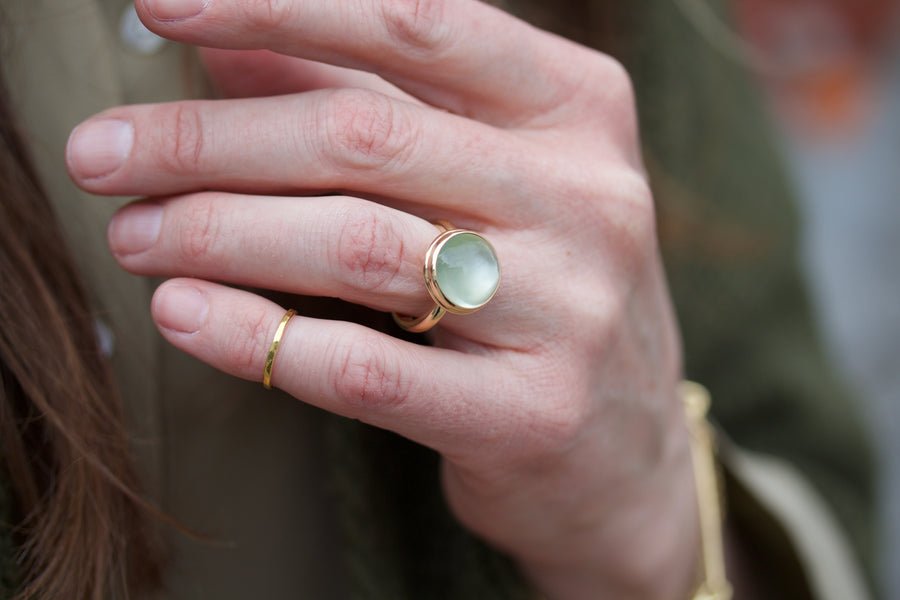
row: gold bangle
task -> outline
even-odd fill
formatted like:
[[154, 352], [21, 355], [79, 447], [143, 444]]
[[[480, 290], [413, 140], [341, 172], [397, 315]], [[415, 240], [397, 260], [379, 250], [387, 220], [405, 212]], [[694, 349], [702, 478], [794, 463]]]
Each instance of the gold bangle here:
[[700, 582], [691, 600], [731, 600], [733, 591], [726, 576], [722, 530], [722, 510], [720, 504], [719, 483], [714, 459], [715, 443], [713, 431], [706, 418], [710, 403], [709, 393], [702, 385], [684, 380], [679, 389], [684, 405], [690, 438], [691, 455], [696, 491], [701, 539]]

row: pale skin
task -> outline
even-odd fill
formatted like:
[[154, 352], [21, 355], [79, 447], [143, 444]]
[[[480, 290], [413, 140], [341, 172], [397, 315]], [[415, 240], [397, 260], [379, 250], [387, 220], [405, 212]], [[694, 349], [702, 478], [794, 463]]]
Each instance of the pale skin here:
[[610, 57], [541, 32], [489, 6], [469, 0], [385, 1], [347, 4], [320, 0], [137, 0], [137, 11], [148, 28], [165, 37], [202, 46], [245, 51], [263, 48], [352, 70], [256, 52], [206, 52], [207, 65], [224, 90], [243, 99], [119, 107], [87, 120], [74, 131], [66, 154], [70, 173], [79, 186], [98, 194], [147, 196], [117, 213], [109, 228], [109, 247], [122, 266], [133, 273], [174, 278], [158, 288], [150, 310], [166, 340], [227, 373], [260, 382], [267, 349], [286, 307], [211, 281], [347, 300], [383, 311], [420, 315], [431, 305], [422, 280], [422, 259], [438, 229], [429, 221], [441, 218], [482, 233], [495, 246], [504, 270], [500, 290], [488, 307], [468, 316], [447, 316], [433, 332], [433, 347], [410, 344], [361, 325], [304, 317], [302, 305], [286, 330], [273, 374], [273, 385], [310, 404], [402, 434], [442, 453], [445, 494], [459, 521], [516, 560], [537, 591], [550, 600], [640, 599], [685, 600], [694, 585], [699, 540], [687, 435], [676, 385], [682, 375], [678, 334], [658, 253], [651, 195], [640, 158], [635, 111], [628, 76]]

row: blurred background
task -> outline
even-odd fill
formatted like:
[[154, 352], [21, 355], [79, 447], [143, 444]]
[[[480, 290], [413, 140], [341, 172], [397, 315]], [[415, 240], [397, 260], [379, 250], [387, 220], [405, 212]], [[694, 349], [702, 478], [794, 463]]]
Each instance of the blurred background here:
[[813, 294], [821, 327], [833, 359], [865, 404], [877, 442], [883, 471], [883, 485], [880, 493], [884, 532], [880, 576], [883, 598], [900, 600], [900, 0], [733, 0], [738, 23], [737, 43], [751, 62], [767, 94], [788, 164], [793, 172], [800, 196], [803, 221], [802, 259]]

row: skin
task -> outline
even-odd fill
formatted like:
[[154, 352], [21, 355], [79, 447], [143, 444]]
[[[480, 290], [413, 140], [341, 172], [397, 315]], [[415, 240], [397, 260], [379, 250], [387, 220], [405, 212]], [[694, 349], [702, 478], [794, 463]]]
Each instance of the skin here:
[[504, 271], [500, 291], [488, 306], [471, 315], [445, 317], [431, 335], [433, 346], [412, 345], [359, 324], [296, 316], [286, 328], [272, 383], [309, 404], [395, 431], [442, 453], [446, 497], [460, 522], [514, 558], [546, 599], [646, 598], [682, 600], [690, 595], [696, 572], [699, 540], [686, 428], [676, 386], [682, 374], [678, 334], [658, 253], [652, 197], [641, 165], [634, 102], [627, 73], [611, 58], [532, 28], [500, 11], [470, 0], [343, 4], [318, 0], [208, 0], [198, 13], [187, 1], [137, 0], [138, 14], [152, 31], [175, 40], [225, 50], [206, 52], [206, 63], [224, 91], [241, 99], [117, 107], [91, 118], [74, 130], [66, 155], [71, 177], [90, 193], [147, 197], [119, 211], [109, 226], [109, 246], [121, 265], [132, 273], [173, 278], [156, 291], [151, 310], [159, 329], [170, 343], [226, 372], [260, 382], [266, 353], [285, 308], [253, 294], [212, 283], [217, 281], [315, 296], [336, 297], [384, 311], [419, 315], [431, 307], [420, 273], [424, 252], [439, 230], [429, 221], [440, 218], [482, 233], [496, 248]]

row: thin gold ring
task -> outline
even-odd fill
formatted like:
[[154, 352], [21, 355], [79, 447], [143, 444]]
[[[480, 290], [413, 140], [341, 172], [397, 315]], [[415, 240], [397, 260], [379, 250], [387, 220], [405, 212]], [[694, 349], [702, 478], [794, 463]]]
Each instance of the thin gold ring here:
[[293, 309], [289, 309], [284, 315], [276, 330], [267, 354], [264, 368], [263, 383], [265, 389], [271, 389], [271, 381], [273, 366], [286, 326], [290, 320], [297, 312]]
[[[484, 307], [492, 298], [498, 289], [500, 280], [500, 267], [495, 250], [485, 238], [476, 232], [456, 228], [450, 223], [444, 220], [432, 222], [441, 231], [426, 251], [423, 271], [426, 289], [434, 302], [432, 309], [423, 315], [416, 317], [391, 313], [395, 321], [401, 328], [411, 332], [418, 333], [427, 331], [436, 325], [446, 313], [461, 315], [472, 313]], [[474, 254], [480, 257], [483, 272], [481, 284], [473, 297], [469, 290], [461, 294], [459, 289], [451, 290], [442, 288], [440, 277], [442, 268], [448, 271], [459, 268], [455, 263], [462, 262], [457, 257], [453, 267], [447, 267], [448, 261], [440, 256], [443, 250], [461, 244], [477, 249]], [[459, 287], [458, 274], [455, 281]]]

